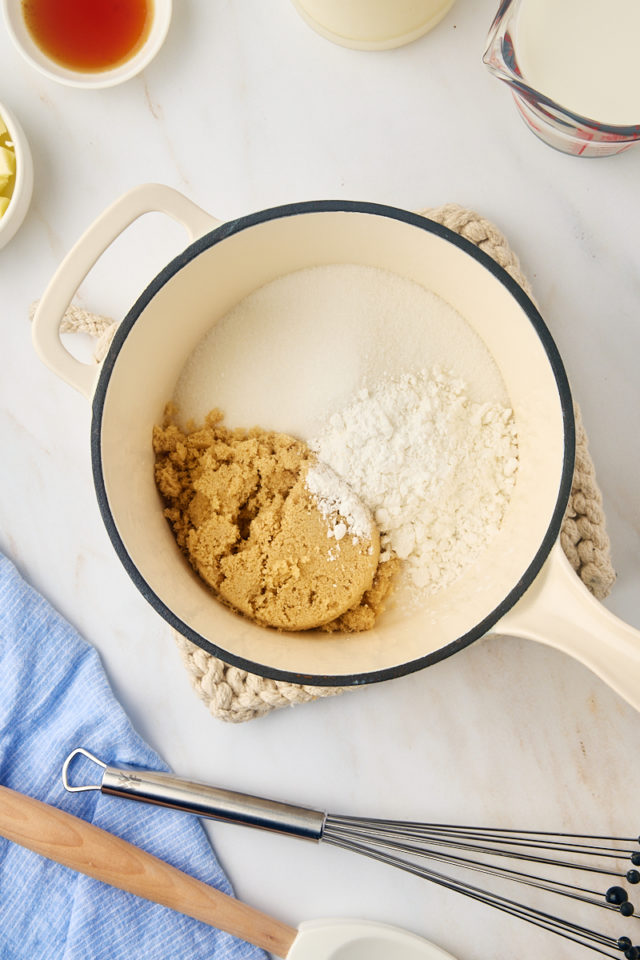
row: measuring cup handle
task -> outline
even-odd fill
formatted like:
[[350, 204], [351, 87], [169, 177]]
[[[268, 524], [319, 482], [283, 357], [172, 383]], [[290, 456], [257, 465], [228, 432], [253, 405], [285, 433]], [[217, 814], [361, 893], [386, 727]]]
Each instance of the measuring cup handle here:
[[0, 835], [45, 857], [110, 885], [170, 908], [261, 947], [282, 957], [286, 957], [297, 935], [297, 930], [246, 905], [211, 886], [194, 878], [128, 842], [68, 813], [0, 785]]
[[145, 213], [162, 212], [183, 225], [191, 241], [220, 225], [220, 221], [211, 216], [176, 190], [161, 184], [143, 184], [124, 194], [102, 213], [77, 242], [67, 255], [54, 275], [41, 299], [33, 320], [32, 337], [35, 348], [42, 361], [55, 373], [90, 400], [100, 371], [100, 365], [81, 363], [64, 348], [60, 338], [60, 324], [78, 288], [98, 259], [114, 241], [128, 226]]
[[561, 650], [583, 663], [632, 706], [640, 712], [640, 631], [619, 619], [592, 596], [571, 567], [559, 543], [556, 543], [538, 577], [517, 604], [501, 619], [492, 632], [535, 640]]

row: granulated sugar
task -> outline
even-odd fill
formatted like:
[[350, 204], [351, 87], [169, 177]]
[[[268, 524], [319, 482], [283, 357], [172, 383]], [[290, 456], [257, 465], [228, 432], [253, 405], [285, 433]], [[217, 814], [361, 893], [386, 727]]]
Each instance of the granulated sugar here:
[[499, 529], [514, 484], [517, 467], [517, 442], [512, 410], [498, 403], [471, 401], [464, 382], [438, 369], [383, 379], [360, 391], [343, 409], [333, 414], [320, 434], [309, 443], [318, 456], [344, 478], [372, 512], [380, 529], [383, 560], [394, 554], [404, 560], [404, 573], [416, 599], [453, 583], [477, 557]]
[[364, 382], [427, 368], [439, 364], [466, 383], [469, 397], [476, 402], [507, 401], [505, 388], [496, 364], [479, 336], [449, 304], [417, 283], [384, 270], [353, 264], [333, 264], [300, 270], [275, 279], [247, 296], [216, 322], [190, 356], [179, 379], [173, 398], [183, 427], [189, 417], [200, 423], [212, 408], [223, 409], [227, 426], [258, 426], [307, 439], [320, 431], [328, 412], [344, 406]]

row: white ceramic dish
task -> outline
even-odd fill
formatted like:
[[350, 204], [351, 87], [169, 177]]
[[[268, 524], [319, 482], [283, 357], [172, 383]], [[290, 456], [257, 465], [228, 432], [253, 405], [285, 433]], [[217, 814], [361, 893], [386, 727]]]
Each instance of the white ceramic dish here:
[[147, 38], [139, 50], [129, 59], [117, 66], [105, 70], [91, 71], [73, 70], [59, 64], [40, 49], [30, 34], [23, 17], [21, 0], [0, 0], [7, 30], [15, 46], [30, 65], [51, 80], [73, 87], [91, 89], [105, 88], [125, 82], [141, 72], [154, 58], [164, 43], [170, 24], [172, 12], [172, 0], [153, 0], [153, 19]]
[[16, 157], [16, 175], [13, 193], [5, 214], [0, 219], [0, 248], [4, 247], [13, 237], [23, 222], [30, 204], [33, 188], [33, 162], [28, 142], [20, 125], [11, 111], [0, 102], [0, 116], [4, 121], [13, 143]]

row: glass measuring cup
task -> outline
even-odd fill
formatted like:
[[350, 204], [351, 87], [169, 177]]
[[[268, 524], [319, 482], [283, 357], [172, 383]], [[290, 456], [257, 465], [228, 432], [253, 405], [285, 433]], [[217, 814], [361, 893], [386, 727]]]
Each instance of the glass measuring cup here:
[[[523, 31], [522, 10], [527, 0], [502, 0], [488, 34], [486, 48], [482, 59], [491, 72], [510, 87], [518, 110], [527, 125], [541, 140], [560, 151], [577, 156], [609, 156], [625, 150], [640, 138], [640, 124], [612, 124], [575, 112], [535, 87], [522, 64]], [[567, 49], [566, 71], [571, 69], [571, 50]], [[640, 97], [637, 116], [640, 121]], [[595, 71], [597, 65], [597, 57], [593, 65]], [[606, 23], [601, 29], [606, 32]]]

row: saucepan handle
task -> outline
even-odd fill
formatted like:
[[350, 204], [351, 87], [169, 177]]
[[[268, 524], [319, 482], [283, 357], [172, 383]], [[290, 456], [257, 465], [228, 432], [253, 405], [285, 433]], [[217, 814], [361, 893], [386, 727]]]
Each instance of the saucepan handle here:
[[572, 569], [559, 543], [556, 543], [536, 580], [514, 607], [501, 619], [492, 632], [534, 640], [559, 649], [583, 663], [637, 710], [640, 710], [640, 631], [619, 619], [591, 595]]
[[183, 225], [191, 241], [220, 225], [220, 221], [211, 216], [176, 190], [161, 184], [143, 184], [124, 194], [100, 215], [71, 249], [54, 275], [41, 299], [33, 320], [32, 335], [35, 348], [42, 361], [55, 373], [89, 399], [92, 397], [100, 370], [100, 365], [83, 363], [72, 356], [64, 347], [60, 338], [60, 326], [65, 313], [80, 285], [102, 254], [128, 226], [145, 213], [162, 212]]

